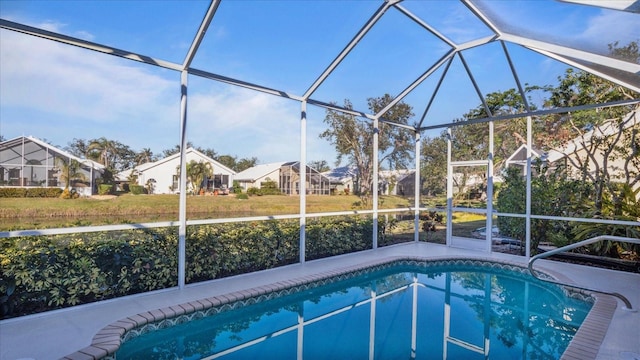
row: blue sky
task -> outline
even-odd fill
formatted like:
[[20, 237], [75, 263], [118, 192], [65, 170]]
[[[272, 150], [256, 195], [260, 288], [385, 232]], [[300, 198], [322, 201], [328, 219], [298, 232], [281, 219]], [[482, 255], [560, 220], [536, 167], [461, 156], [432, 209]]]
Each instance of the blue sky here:
[[[64, 148], [73, 138], [90, 139], [103, 136], [127, 144], [133, 149], [151, 148], [156, 154], [179, 143], [179, 73], [51, 42], [0, 29], [0, 135], [7, 139], [30, 134]], [[195, 68], [282, 90], [301, 96], [379, 6], [379, 1], [223, 1], [194, 61]], [[181, 63], [208, 5], [208, 1], [32, 1], [0, 0], [0, 17], [168, 61]], [[261, 163], [299, 159], [300, 103], [189, 76], [188, 139], [197, 146], [240, 157], [257, 157]], [[392, 8], [311, 97], [319, 100], [340, 102], [348, 98], [359, 110], [366, 110], [366, 98], [388, 94], [397, 95], [448, 49], [431, 35]], [[531, 27], [535, 36], [604, 52], [607, 44], [617, 40], [624, 44], [640, 38], [638, 15], [552, 1], [486, 1], [480, 6], [494, 14], [504, 14], [502, 26], [518, 31]], [[464, 42], [490, 34], [459, 2], [408, 0], [401, 4], [456, 42]], [[427, 118], [427, 124], [449, 122], [480, 103], [459, 60], [455, 61]], [[472, 49], [464, 54], [483, 94], [516, 87], [498, 46]], [[514, 45], [507, 46], [523, 83], [552, 85], [567, 67]], [[317, 136], [325, 129], [323, 109], [308, 107], [307, 159], [335, 161], [332, 145]], [[433, 76], [405, 99], [420, 116], [438, 78]]]

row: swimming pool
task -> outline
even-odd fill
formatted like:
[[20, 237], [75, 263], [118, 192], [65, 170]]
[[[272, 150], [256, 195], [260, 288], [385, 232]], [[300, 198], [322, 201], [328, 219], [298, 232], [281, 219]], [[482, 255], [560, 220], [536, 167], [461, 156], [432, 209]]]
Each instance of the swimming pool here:
[[240, 300], [217, 305], [210, 299], [211, 307], [202, 309], [130, 329], [121, 336], [123, 343], [113, 357], [117, 359], [263, 359], [368, 358], [373, 359], [404, 358], [444, 359], [560, 358], [593, 304], [592, 297], [533, 279], [519, 266], [476, 260], [396, 260], [317, 281], [291, 286], [278, 291], [251, 296]]

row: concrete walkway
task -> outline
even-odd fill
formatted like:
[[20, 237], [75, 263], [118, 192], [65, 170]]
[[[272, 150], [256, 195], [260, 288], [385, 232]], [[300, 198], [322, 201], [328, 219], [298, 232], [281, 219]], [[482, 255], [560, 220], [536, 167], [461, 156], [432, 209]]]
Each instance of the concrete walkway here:
[[[409, 243], [330, 258], [306, 262], [260, 272], [232, 277], [189, 286], [182, 290], [171, 289], [116, 299], [14, 319], [0, 321], [0, 360], [32, 359], [39, 360], [61, 358], [90, 345], [93, 336], [104, 327], [120, 319], [147, 311], [218, 295], [265, 285], [295, 277], [300, 277], [394, 256], [448, 257], [490, 258], [525, 265], [525, 258], [497, 253], [488, 253], [426, 243]], [[621, 293], [629, 299], [635, 309], [640, 308], [640, 274], [635, 274], [544, 260], [540, 260], [536, 265], [536, 269], [547, 269], [563, 275], [577, 285]], [[632, 312], [624, 309], [624, 305], [620, 300], [598, 354], [599, 360], [625, 360], [640, 359], [640, 312]]]

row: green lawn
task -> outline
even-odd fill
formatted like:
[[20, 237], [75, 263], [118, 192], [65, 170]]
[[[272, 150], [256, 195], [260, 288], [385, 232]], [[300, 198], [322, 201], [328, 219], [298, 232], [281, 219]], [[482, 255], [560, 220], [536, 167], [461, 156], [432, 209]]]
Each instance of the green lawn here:
[[[138, 195], [124, 194], [106, 199], [83, 198], [70, 200], [54, 198], [4, 198], [0, 200], [0, 231], [71, 226], [94, 225], [164, 221], [178, 221], [179, 196], [175, 195]], [[228, 196], [187, 196], [187, 215], [189, 219], [218, 218], [286, 214], [295, 214], [299, 212], [300, 198], [296, 196], [254, 196], [246, 200], [237, 200], [233, 194]], [[363, 205], [359, 197], [351, 195], [343, 196], [307, 196], [306, 213], [342, 211], [357, 209], [372, 209], [371, 203]], [[395, 196], [380, 196], [380, 208], [402, 208], [412, 204], [408, 199]], [[359, 206], [353, 206], [359, 202]]]
[[[139, 195], [123, 194], [104, 199], [84, 198], [69, 200], [54, 198], [1, 198], [0, 203], [0, 231], [115, 224], [172, 221], [178, 221], [179, 196], [175, 195]], [[237, 199], [234, 195], [227, 196], [187, 196], [187, 219], [223, 218], [270, 215], [295, 214], [299, 212], [300, 197], [294, 196], [253, 196], [246, 200]], [[359, 197], [353, 195], [341, 196], [307, 196], [306, 201], [306, 213], [315, 213], [371, 209], [372, 203], [363, 204]], [[454, 213], [454, 235], [463, 236], [470, 236], [471, 231], [484, 226], [484, 216], [475, 214]], [[413, 205], [413, 199], [394, 196], [381, 196], [379, 201], [381, 209], [405, 208]], [[399, 222], [396, 229], [389, 229], [391, 233], [409, 235], [413, 233], [413, 220]], [[439, 226], [436, 232], [422, 233], [421, 237], [437, 242], [444, 242], [444, 226]], [[424, 199], [423, 206], [432, 207], [446, 203], [445, 199], [437, 198]]]

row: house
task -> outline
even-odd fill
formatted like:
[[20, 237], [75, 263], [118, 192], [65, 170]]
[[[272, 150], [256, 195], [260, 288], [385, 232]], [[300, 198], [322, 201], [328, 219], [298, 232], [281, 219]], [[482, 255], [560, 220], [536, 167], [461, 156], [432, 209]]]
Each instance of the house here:
[[[526, 144], [523, 144], [506, 159], [505, 164], [505, 168], [516, 167], [520, 169], [523, 176], [526, 176], [527, 166], [527, 148]], [[531, 154], [533, 159], [541, 158], [542, 160], [546, 159], [547, 154], [543, 151], [532, 147]]]
[[[632, 161], [625, 165], [625, 156], [619, 156], [614, 153], [605, 158], [604, 151], [612, 145], [621, 149], [630, 151], [628, 142], [635, 130], [637, 143], [640, 137], [640, 115], [637, 110], [629, 113], [622, 118], [622, 123], [618, 120], [610, 120], [590, 130], [559, 147], [545, 152], [532, 148], [532, 159], [539, 158], [552, 169], [561, 165], [566, 166], [569, 171], [569, 176], [578, 179], [582, 179], [582, 169], [587, 168], [590, 176], [595, 176], [599, 168], [602, 172], [606, 160], [606, 170], [610, 176], [612, 182], [626, 182], [628, 176], [636, 176], [640, 170], [637, 165], [640, 160]], [[506, 167], [515, 166], [524, 168], [522, 174], [526, 176], [526, 145], [521, 145], [506, 161]], [[634, 190], [639, 190], [640, 182], [635, 185]], [[626, 170], [631, 171], [628, 175]]]
[[[569, 175], [577, 179], [582, 178], [582, 169], [587, 167], [590, 177], [597, 177], [596, 171], [603, 171], [605, 166], [611, 182], [629, 183], [633, 181], [633, 178], [640, 175], [640, 157], [636, 154], [627, 164], [627, 154], [631, 154], [630, 142], [635, 133], [635, 147], [640, 146], [640, 110], [636, 109], [623, 117], [621, 122], [617, 120], [610, 120], [575, 138], [559, 148], [550, 150], [547, 155], [546, 161], [550, 164], [564, 164], [569, 170]], [[607, 157], [604, 152], [611, 147], [619, 148], [623, 154], [613, 152]], [[640, 199], [640, 182], [636, 182], [633, 188], [636, 192], [636, 197]]]
[[390, 195], [413, 196], [415, 192], [415, 169], [398, 169], [396, 170], [380, 170], [378, 173], [379, 178], [378, 185], [378, 190], [380, 195]]
[[275, 163], [260, 164], [240, 172], [235, 176], [235, 180], [245, 192], [250, 188], [255, 188], [260, 189], [263, 183], [270, 181], [275, 181], [279, 188], [280, 168], [286, 162], [273, 162]]
[[[293, 162], [277, 162], [257, 165], [238, 173], [235, 179], [244, 191], [253, 188], [260, 189], [266, 182], [270, 181], [275, 182], [277, 186], [283, 194], [296, 195], [300, 193], [300, 164], [297, 160]], [[306, 181], [305, 185], [307, 194], [326, 195], [330, 194], [330, 179], [309, 166], [306, 166], [307, 172]]]
[[[296, 195], [300, 193], [300, 164], [299, 160], [294, 162], [288, 162], [283, 164], [280, 169], [280, 189], [285, 194], [292, 195]], [[306, 193], [313, 195], [330, 195], [330, 182], [328, 178], [316, 170], [306, 165]]]
[[[103, 165], [91, 160], [80, 158], [32, 136], [21, 136], [0, 143], [0, 187], [52, 187], [65, 188], [69, 179], [69, 186], [82, 196], [91, 196], [97, 192], [96, 180], [102, 177], [105, 169]], [[69, 173], [64, 174], [64, 169], [70, 170], [76, 167], [71, 165], [77, 165], [77, 169], [73, 170], [73, 174]]]
[[[160, 160], [139, 165], [131, 169], [119, 173], [117, 177], [120, 182], [129, 182], [132, 180], [137, 184], [153, 190], [149, 193], [160, 194], [180, 193], [180, 189], [178, 171], [180, 164], [180, 152], [172, 155]], [[205, 180], [205, 188], [207, 192], [212, 192], [219, 189], [226, 189], [231, 188], [236, 172], [227, 167], [197, 150], [189, 147], [185, 152], [185, 158], [187, 163], [192, 161], [199, 162], [206, 162], [212, 165], [214, 176]], [[189, 189], [193, 190], [194, 184], [188, 184]]]
[[[607, 144], [602, 144], [605, 137], [607, 143], [616, 141], [616, 146], [625, 146], [625, 141], [628, 141], [633, 131], [640, 132], [640, 117], [639, 110], [635, 110], [624, 117], [621, 123], [616, 120], [610, 120], [601, 125], [596, 127], [573, 139], [561, 147], [549, 151], [547, 155], [546, 161], [551, 164], [562, 162], [565, 163], [576, 171], [579, 171], [581, 164], [586, 164], [592, 174], [599, 168], [604, 167], [604, 149], [608, 148]], [[607, 160], [608, 171], [614, 177], [624, 174], [624, 163], [625, 159], [615, 156], [610, 156]], [[640, 135], [636, 134], [636, 143]], [[618, 139], [614, 138], [619, 134], [621, 135]]]
[[330, 180], [330, 194], [334, 195], [339, 194], [353, 194], [354, 186], [357, 182], [357, 169], [352, 166], [343, 166], [321, 173]]

